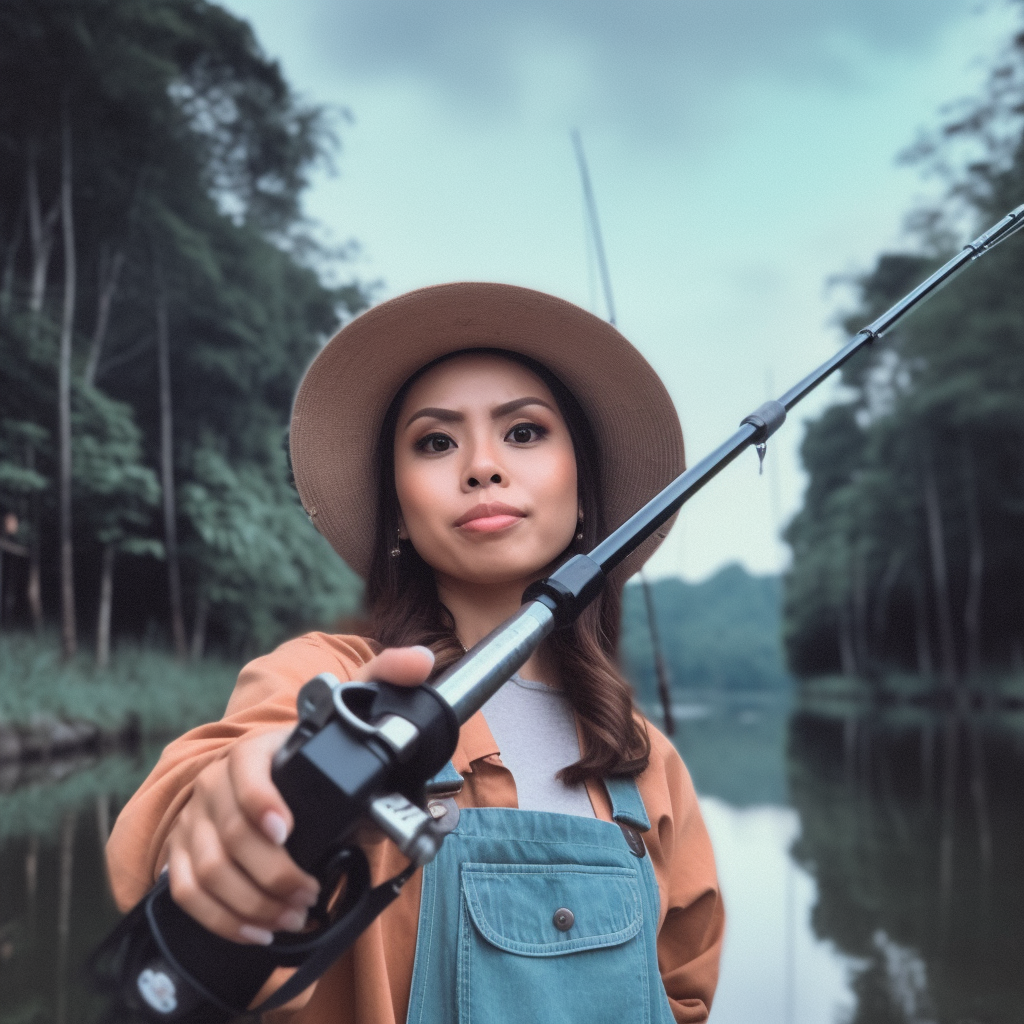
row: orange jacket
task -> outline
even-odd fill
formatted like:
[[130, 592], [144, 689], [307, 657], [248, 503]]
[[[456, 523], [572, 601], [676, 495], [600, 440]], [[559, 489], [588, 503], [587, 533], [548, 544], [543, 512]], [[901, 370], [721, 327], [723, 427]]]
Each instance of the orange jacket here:
[[[106, 851], [114, 895], [122, 910], [134, 905], [152, 885], [166, 859], [162, 850], [174, 819], [191, 794], [192, 781], [204, 767], [225, 754], [235, 739], [295, 723], [296, 692], [312, 677], [325, 670], [346, 681], [374, 652], [362, 638], [314, 633], [292, 640], [243, 668], [221, 721], [198, 727], [169, 744], [151, 774], [119, 815]], [[710, 843], [689, 774], [669, 740], [649, 725], [652, 744], [650, 766], [636, 781], [653, 828], [644, 835], [661, 896], [657, 954], [663, 981], [677, 1021], [699, 1022], [707, 1019], [717, 980], [724, 926], [724, 912]], [[306, 996], [290, 1005], [289, 1024], [400, 1024], [407, 1017], [420, 899], [420, 873], [415, 874], [400, 895]], [[478, 713], [463, 726], [452, 764], [466, 779], [456, 802], [465, 807], [517, 807], [513, 777], [503, 764], [484, 717]], [[406, 863], [392, 843], [381, 843], [369, 850], [374, 882], [395, 874]], [[603, 785], [589, 781], [586, 787], [598, 819], [611, 820], [610, 804]]]

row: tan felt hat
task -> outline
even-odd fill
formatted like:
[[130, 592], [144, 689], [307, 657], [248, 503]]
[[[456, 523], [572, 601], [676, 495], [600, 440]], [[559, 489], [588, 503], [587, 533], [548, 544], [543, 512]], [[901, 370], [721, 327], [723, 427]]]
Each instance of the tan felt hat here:
[[[683, 436], [675, 408], [662, 382], [640, 353], [613, 326], [567, 301], [526, 288], [497, 283], [452, 283], [416, 290], [373, 307], [340, 330], [312, 362], [299, 387], [293, 409], [290, 442], [295, 479], [304, 508], [315, 525], [352, 569], [365, 579], [370, 567], [377, 504], [376, 443], [389, 405], [406, 380], [427, 363], [450, 353], [478, 348], [501, 349], [530, 356], [553, 372], [575, 396], [589, 419], [599, 446], [606, 520], [610, 530], [616, 528], [685, 468]], [[614, 575], [623, 580], [637, 571], [667, 535], [671, 520], [618, 567]]]

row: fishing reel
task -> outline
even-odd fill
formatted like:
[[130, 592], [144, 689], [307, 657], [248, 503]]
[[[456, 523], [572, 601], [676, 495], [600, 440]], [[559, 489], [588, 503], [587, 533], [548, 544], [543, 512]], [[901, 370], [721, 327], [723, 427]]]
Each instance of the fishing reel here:
[[[272, 762], [272, 779], [293, 812], [295, 825], [285, 847], [298, 865], [321, 881], [321, 900], [309, 913], [312, 929], [302, 934], [278, 933], [270, 946], [243, 945], [213, 935], [174, 903], [165, 872], [151, 892], [128, 914], [95, 953], [89, 966], [94, 977], [136, 1021], [213, 1024], [280, 1007], [311, 984], [397, 895], [408, 878], [438, 853], [445, 830], [426, 810], [426, 784], [449, 760], [458, 740], [459, 723], [452, 708], [432, 686], [401, 687], [380, 683], [341, 683], [327, 672], [307, 683], [298, 694], [299, 723]], [[373, 888], [367, 858], [355, 841], [357, 829], [368, 818], [408, 857], [410, 864], [398, 874]], [[283, 967], [297, 970], [268, 1000], [248, 1009], [273, 973]], [[343, 879], [344, 891], [332, 906], [332, 899]]]

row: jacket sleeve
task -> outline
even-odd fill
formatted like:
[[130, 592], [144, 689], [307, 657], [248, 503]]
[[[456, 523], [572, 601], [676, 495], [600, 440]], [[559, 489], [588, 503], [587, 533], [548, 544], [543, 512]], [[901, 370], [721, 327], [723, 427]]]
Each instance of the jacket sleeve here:
[[690, 775], [672, 744], [651, 725], [652, 756], [650, 766], [637, 781], [652, 825], [645, 837], [659, 887], [661, 902], [657, 949], [661, 977], [677, 1022], [704, 1022], [708, 1016], [717, 983], [724, 931], [724, 910], [710, 841]]
[[123, 911], [131, 907], [151, 888], [163, 866], [163, 848], [174, 820], [191, 795], [194, 779], [207, 765], [226, 755], [235, 741], [296, 722], [296, 696], [302, 685], [320, 672], [330, 671], [343, 680], [350, 679], [357, 668], [374, 654], [362, 638], [310, 634], [285, 643], [271, 653], [247, 664], [240, 674], [222, 720], [197, 727], [169, 744], [149, 776], [119, 814], [107, 846], [108, 871], [115, 900]]

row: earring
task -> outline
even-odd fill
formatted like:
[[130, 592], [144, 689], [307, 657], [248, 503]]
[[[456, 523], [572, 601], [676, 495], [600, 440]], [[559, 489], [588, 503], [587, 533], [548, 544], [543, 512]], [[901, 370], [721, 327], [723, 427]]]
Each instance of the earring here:
[[578, 517], [577, 531], [575, 535], [575, 541], [579, 542], [583, 540], [583, 512], [580, 510]]
[[401, 528], [399, 527], [396, 532], [396, 539], [395, 546], [390, 551], [390, 556], [393, 558], [398, 558], [401, 554], [400, 541], [401, 543]]

